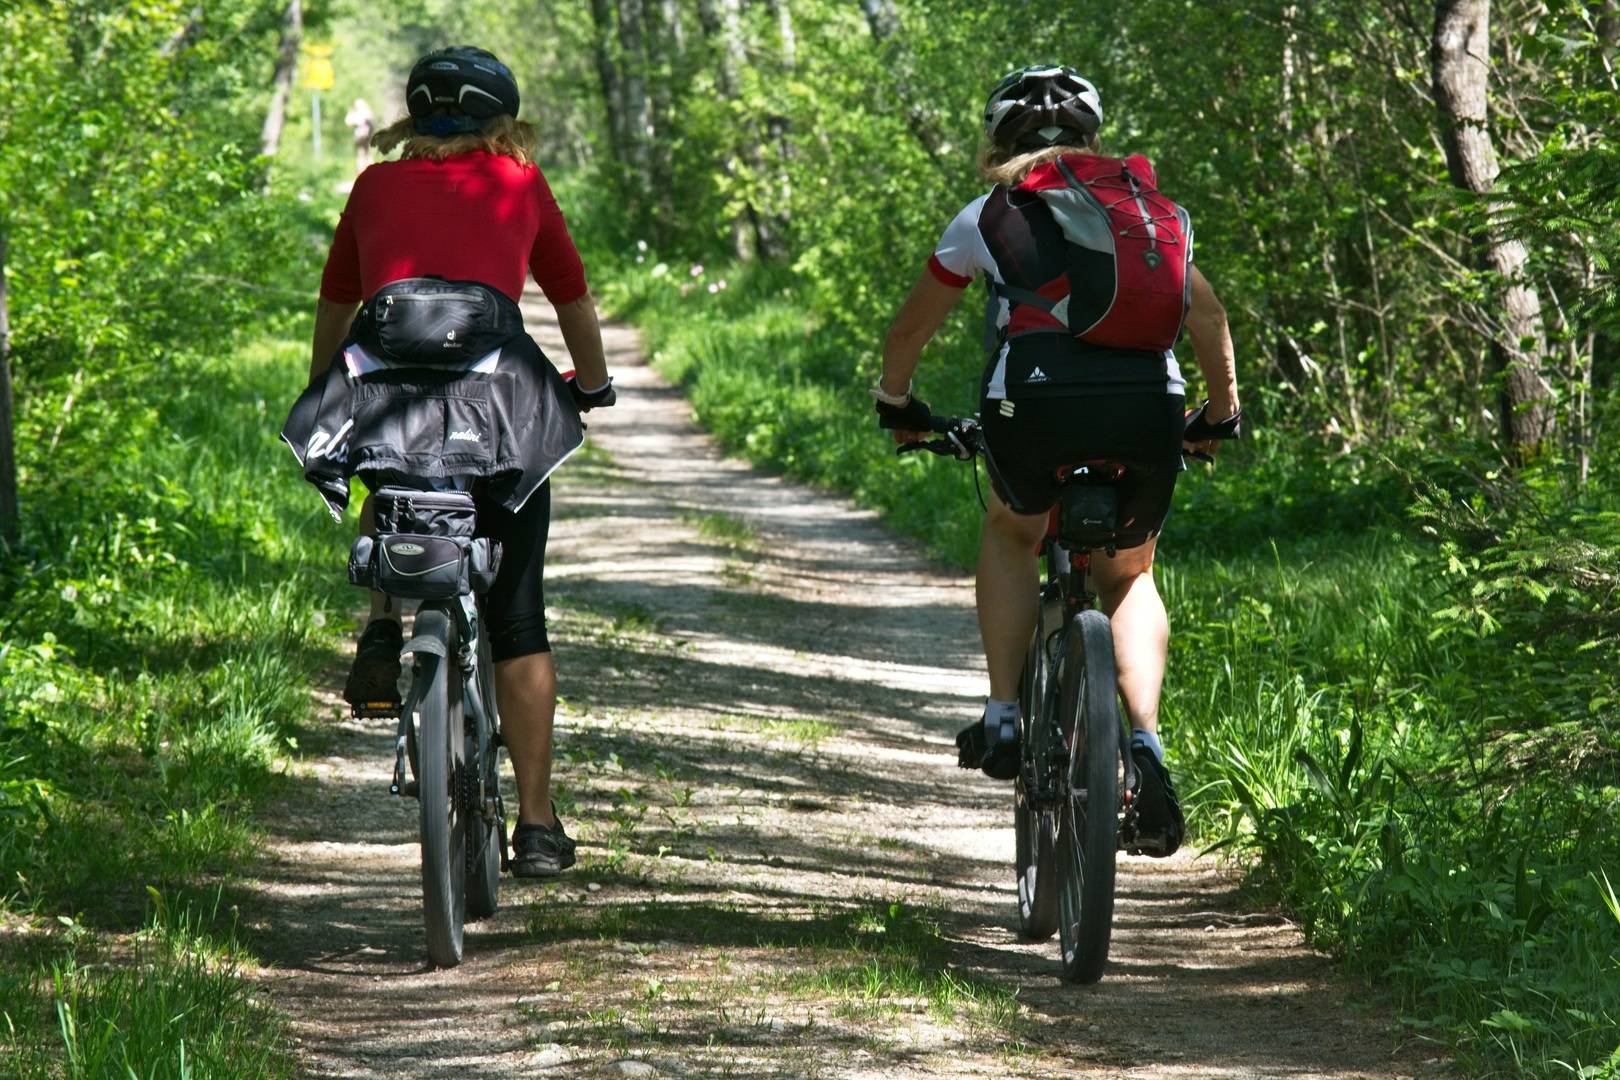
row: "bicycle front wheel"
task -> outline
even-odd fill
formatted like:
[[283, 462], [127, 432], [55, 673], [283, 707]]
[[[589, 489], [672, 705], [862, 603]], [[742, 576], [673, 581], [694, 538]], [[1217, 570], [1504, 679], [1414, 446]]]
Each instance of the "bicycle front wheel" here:
[[1121, 778], [1120, 723], [1112, 634], [1107, 618], [1096, 610], [1080, 611], [1071, 625], [1061, 674], [1063, 727], [1070, 742], [1067, 781], [1058, 817], [1057, 869], [1062, 977], [1069, 982], [1092, 983], [1101, 978], [1106, 965], [1111, 935]]
[[[501, 805], [498, 795], [500, 751], [496, 736], [498, 727], [493, 665], [487, 633], [480, 636], [478, 652], [478, 692], [484, 712], [483, 730], [472, 730], [478, 727], [475, 719], [466, 737], [468, 762], [476, 764], [467, 771], [466, 804], [468, 839], [466, 869], [467, 912], [470, 918], [479, 919], [493, 915], [497, 909], [501, 862], [500, 821], [484, 816], [484, 797], [495, 799], [497, 808]], [[482, 792], [475, 780], [482, 777]]]
[[420, 691], [418, 699], [419, 806], [423, 896], [427, 951], [433, 964], [442, 968], [458, 965], [462, 957], [465, 913], [466, 816], [459, 790], [465, 759], [465, 738], [459, 677], [454, 677], [455, 637], [448, 613], [424, 608], [417, 616], [414, 637], [430, 636], [415, 653]]

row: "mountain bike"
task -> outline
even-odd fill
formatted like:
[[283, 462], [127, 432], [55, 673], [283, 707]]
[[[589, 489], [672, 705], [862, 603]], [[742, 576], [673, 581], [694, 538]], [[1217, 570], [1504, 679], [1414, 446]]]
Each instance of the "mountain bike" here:
[[481, 597], [492, 586], [501, 555], [497, 542], [473, 535], [477, 514], [471, 494], [383, 487], [374, 494], [377, 534], [356, 539], [350, 558], [349, 580], [401, 600], [420, 600], [401, 658], [410, 660], [410, 686], [401, 700], [369, 702], [351, 707], [355, 717], [396, 719], [395, 757], [390, 794], [418, 801], [422, 865], [421, 875], [427, 951], [434, 966], [453, 967], [462, 959], [465, 921], [490, 916], [497, 910], [500, 873], [509, 866], [504, 806], [499, 787], [501, 739], [489, 644], [482, 625]]
[[[1110, 947], [1117, 853], [1148, 854], [1162, 850], [1162, 841], [1139, 832], [1136, 802], [1141, 783], [1130, 751], [1129, 719], [1119, 700], [1112, 633], [1091, 580], [1091, 553], [1102, 549], [1112, 556], [1116, 545], [1117, 484], [1131, 466], [1122, 462], [1090, 461], [1061, 467], [1056, 474], [1063, 487], [1039, 549], [1044, 572], [1037, 597], [1037, 619], [1020, 680], [1020, 768], [1014, 783], [1015, 862], [1021, 934], [1036, 941], [1059, 936], [1062, 979], [1087, 984], [1102, 978]], [[935, 418], [934, 429], [941, 437], [900, 446], [896, 453], [927, 451], [972, 462], [985, 451], [983, 433], [973, 418]], [[1231, 437], [1236, 425], [1210, 426], [1199, 409], [1188, 415], [1188, 440]]]

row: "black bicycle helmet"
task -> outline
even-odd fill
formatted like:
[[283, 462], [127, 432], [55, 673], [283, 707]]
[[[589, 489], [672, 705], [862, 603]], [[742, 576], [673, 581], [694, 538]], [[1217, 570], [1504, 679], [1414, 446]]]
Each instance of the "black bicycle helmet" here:
[[1086, 146], [1096, 136], [1102, 117], [1100, 98], [1095, 86], [1071, 68], [1048, 65], [1027, 67], [1006, 75], [993, 90], [986, 104], [984, 119], [986, 135], [995, 145], [1018, 151], [1032, 150], [1059, 144]]
[[480, 130], [489, 119], [499, 115], [517, 116], [520, 100], [518, 86], [510, 70], [488, 51], [470, 46], [451, 46], [428, 54], [417, 61], [409, 75], [406, 93], [407, 106], [418, 133], [444, 136]]

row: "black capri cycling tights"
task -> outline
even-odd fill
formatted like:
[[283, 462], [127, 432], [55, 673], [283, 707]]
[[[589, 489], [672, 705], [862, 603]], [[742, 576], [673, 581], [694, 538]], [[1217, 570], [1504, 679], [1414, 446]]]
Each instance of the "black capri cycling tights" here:
[[497, 539], [502, 545], [502, 560], [494, 585], [484, 598], [483, 610], [494, 662], [499, 662], [531, 654], [551, 651], [546, 628], [543, 584], [544, 562], [549, 529], [550, 494], [549, 481], [542, 484], [515, 514], [486, 499], [477, 500], [477, 534]]
[[1182, 469], [1183, 395], [1159, 392], [1030, 399], [1014, 401], [1010, 417], [1003, 413], [1000, 400], [982, 402], [987, 469], [997, 494], [1010, 509], [1023, 514], [1045, 513], [1057, 500], [1061, 488], [1053, 473], [1058, 467], [1100, 458], [1127, 464], [1127, 472], [1118, 485], [1118, 548], [1140, 546], [1159, 533], [1169, 511], [1177, 476]]

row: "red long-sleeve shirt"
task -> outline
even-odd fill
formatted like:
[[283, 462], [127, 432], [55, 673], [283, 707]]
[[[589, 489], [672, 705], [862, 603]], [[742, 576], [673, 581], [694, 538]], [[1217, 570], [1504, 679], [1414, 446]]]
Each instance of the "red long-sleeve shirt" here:
[[478, 280], [518, 300], [529, 272], [553, 305], [575, 301], [587, 291], [583, 266], [562, 214], [539, 167], [522, 165], [507, 156], [477, 151], [438, 161], [414, 159], [375, 163], [357, 178], [335, 233], [321, 280], [320, 296], [336, 303], [354, 303], [371, 296], [383, 285], [407, 277], [435, 275], [451, 280]]

